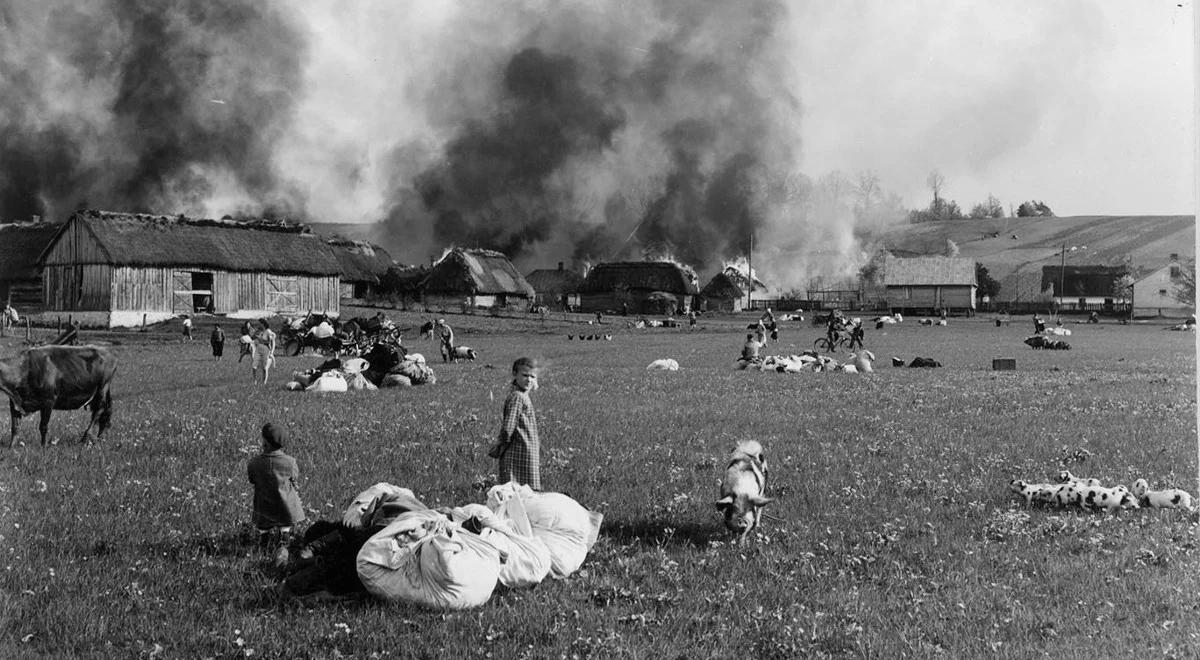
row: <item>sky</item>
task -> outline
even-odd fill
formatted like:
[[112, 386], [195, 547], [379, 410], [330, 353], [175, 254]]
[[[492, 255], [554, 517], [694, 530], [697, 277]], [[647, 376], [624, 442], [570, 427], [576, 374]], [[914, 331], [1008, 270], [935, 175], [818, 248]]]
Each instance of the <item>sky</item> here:
[[[375, 223], [406, 263], [420, 262], [452, 245], [502, 250], [522, 266], [668, 256], [706, 271], [745, 254], [751, 237], [762, 263], [778, 263], [775, 280], [794, 286], [816, 277], [853, 275], [874, 250], [862, 237], [930, 203], [929, 175], [936, 170], [945, 182], [940, 193], [966, 210], [994, 195], [1009, 210], [1030, 199], [1045, 202], [1059, 216], [1194, 214], [1196, 189], [1195, 22], [1193, 0], [986, 0], [739, 0], [358, 0], [173, 0], [140, 4], [118, 0], [0, 2], [0, 218], [20, 220], [39, 215], [60, 220], [79, 207], [208, 217], [265, 215], [309, 222]], [[873, 177], [877, 184], [868, 195], [860, 184]]]
[[1193, 2], [1095, 0], [1051, 2], [906, 2], [847, 2], [807, 4], [793, 15], [803, 121], [803, 168], [810, 169], [875, 170], [886, 187], [899, 192], [910, 207], [928, 202], [927, 174], [936, 169], [946, 178], [945, 194], [965, 209], [992, 193], [1008, 206], [1030, 198], [1046, 201], [1058, 215], [1195, 214], [1195, 28]]

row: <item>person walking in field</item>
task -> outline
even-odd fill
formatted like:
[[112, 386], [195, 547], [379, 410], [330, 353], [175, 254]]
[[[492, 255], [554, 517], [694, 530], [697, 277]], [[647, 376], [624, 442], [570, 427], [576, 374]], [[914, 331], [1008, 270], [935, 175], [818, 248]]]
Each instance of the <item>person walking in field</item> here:
[[863, 348], [863, 339], [865, 334], [861, 320], [859, 320], [852, 324], [850, 330], [850, 336], [849, 349], [852, 350], [857, 346], [859, 348]]
[[226, 339], [224, 332], [219, 324], [214, 324], [212, 332], [210, 335], [210, 344], [212, 348], [212, 354], [215, 359], [220, 360], [223, 355], [223, 351]]
[[[253, 337], [252, 350], [252, 372], [256, 382], [267, 383], [270, 369], [274, 364], [274, 355], [276, 348], [276, 335], [270, 328], [268, 319], [264, 318], [259, 321], [260, 328]], [[258, 376], [261, 369], [261, 381]]]
[[287, 563], [287, 546], [294, 526], [306, 519], [299, 495], [298, 482], [299, 471], [296, 460], [283, 452], [285, 436], [284, 430], [268, 422], [261, 429], [261, 453], [250, 459], [247, 468], [248, 479], [253, 486], [252, 521], [258, 532], [258, 549], [265, 554], [273, 554], [277, 567]]
[[512, 386], [503, 408], [502, 423], [498, 439], [489, 452], [489, 456], [498, 459], [498, 470], [499, 484], [514, 481], [528, 486], [537, 492], [542, 489], [540, 478], [540, 446], [535, 413], [530, 393], [538, 388], [537, 380], [538, 372], [537, 364], [532, 358], [522, 357], [514, 362], [512, 368]]
[[439, 340], [441, 355], [444, 362], [449, 362], [453, 354], [454, 342], [454, 333], [443, 318], [439, 318], [436, 322], [434, 331]]
[[193, 341], [193, 323], [191, 317], [185, 314], [182, 321], [182, 332], [184, 340], [189, 341]]

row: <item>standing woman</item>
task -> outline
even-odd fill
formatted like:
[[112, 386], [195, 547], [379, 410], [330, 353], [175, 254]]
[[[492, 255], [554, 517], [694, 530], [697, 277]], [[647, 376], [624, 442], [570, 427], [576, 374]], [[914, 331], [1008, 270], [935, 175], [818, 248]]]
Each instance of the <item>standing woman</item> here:
[[[255, 380], [264, 384], [268, 381], [270, 368], [274, 363], [274, 355], [276, 347], [276, 334], [271, 330], [267, 318], [259, 319], [260, 330], [254, 335], [252, 349], [252, 370]], [[258, 373], [261, 368], [262, 373], [261, 382], [258, 378]]]

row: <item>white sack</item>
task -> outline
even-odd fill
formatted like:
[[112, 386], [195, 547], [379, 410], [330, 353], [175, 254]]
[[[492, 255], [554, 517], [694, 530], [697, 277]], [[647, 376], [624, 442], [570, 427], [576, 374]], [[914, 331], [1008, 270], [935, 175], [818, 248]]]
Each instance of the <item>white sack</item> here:
[[359, 493], [347, 507], [343, 513], [342, 522], [348, 527], [358, 529], [381, 524], [386, 517], [394, 517], [403, 511], [423, 510], [428, 508], [417, 498], [412, 490], [400, 487], [384, 482], [380, 482]]
[[344, 376], [340, 371], [333, 371], [332, 370], [324, 373], [313, 381], [305, 390], [312, 392], [346, 392], [348, 389], [348, 385]]
[[[471, 518], [476, 518], [483, 527], [479, 536], [500, 550], [502, 561], [499, 577], [500, 583], [510, 588], [532, 587], [542, 582], [549, 575], [552, 568], [551, 552], [542, 539], [534, 536], [527, 516], [521, 507], [519, 514], [510, 519], [503, 519], [481, 504], [469, 504], [451, 510], [451, 518], [460, 524]], [[518, 513], [514, 506], [513, 513]]]
[[568, 496], [558, 493], [537, 493], [525, 485], [510, 482], [492, 487], [488, 494], [488, 507], [502, 519], [517, 521], [527, 519], [533, 536], [542, 540], [550, 551], [552, 563], [551, 578], [562, 579], [579, 569], [596, 540], [603, 518], [602, 514], [590, 511]]
[[459, 610], [480, 606], [489, 599], [498, 581], [500, 570], [500, 553], [494, 546], [435, 511], [406, 512], [366, 542], [359, 552], [356, 561], [359, 578], [369, 593], [384, 600], [401, 601], [436, 610]]

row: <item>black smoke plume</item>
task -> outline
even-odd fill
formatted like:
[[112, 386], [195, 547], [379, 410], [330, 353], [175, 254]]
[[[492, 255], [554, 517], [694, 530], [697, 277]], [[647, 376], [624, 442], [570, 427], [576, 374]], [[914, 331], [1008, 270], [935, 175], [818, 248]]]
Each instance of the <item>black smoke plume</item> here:
[[74, 208], [87, 205], [123, 211], [204, 213], [223, 196], [258, 200], [255, 211], [292, 208], [303, 202], [279, 180], [271, 157], [287, 127], [301, 83], [305, 36], [291, 16], [270, 3], [250, 0], [172, 0], [141, 3], [113, 0], [79, 4], [67, 2], [15, 3], [0, 10], [0, 77], [6, 91], [0, 98], [0, 219], [25, 219], [34, 214], [60, 220]]

